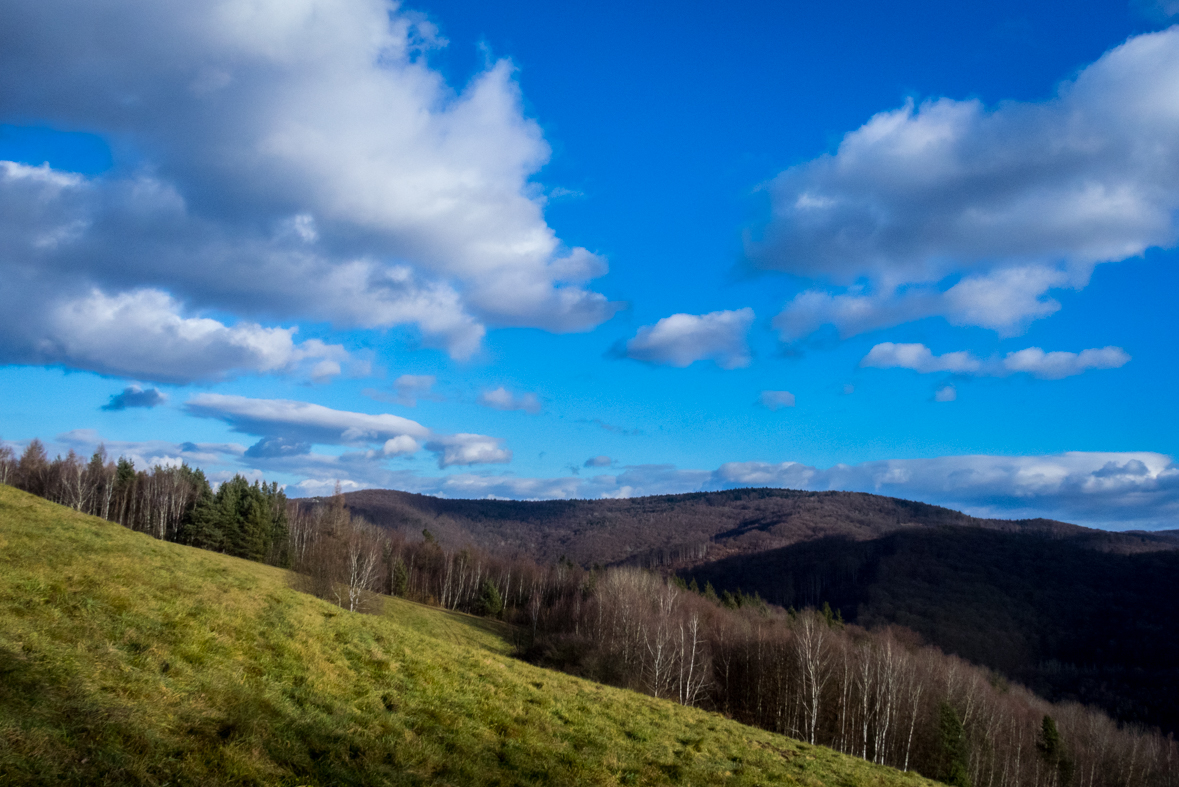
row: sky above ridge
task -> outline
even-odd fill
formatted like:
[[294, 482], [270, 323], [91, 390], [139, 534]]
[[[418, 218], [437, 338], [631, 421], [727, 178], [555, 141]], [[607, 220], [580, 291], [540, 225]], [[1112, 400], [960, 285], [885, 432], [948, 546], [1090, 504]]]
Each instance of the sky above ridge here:
[[0, 436], [17, 451], [37, 436], [54, 452], [106, 450], [145, 465], [189, 462], [219, 481], [236, 473], [282, 482], [293, 496], [378, 486], [455, 497], [554, 498], [648, 495], [750, 486], [857, 490], [922, 500], [994, 517], [1044, 516], [1113, 529], [1179, 527], [1179, 425], [1176, 416], [1179, 265], [1179, 4], [1168, 2], [595, 4], [279, 0], [56, 2], [5, 0], [0, 18]]

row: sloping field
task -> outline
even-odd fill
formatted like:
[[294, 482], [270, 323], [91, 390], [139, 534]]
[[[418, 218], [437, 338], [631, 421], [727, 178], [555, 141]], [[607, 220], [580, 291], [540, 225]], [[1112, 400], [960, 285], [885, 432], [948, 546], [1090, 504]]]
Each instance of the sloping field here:
[[933, 783], [732, 722], [723, 717], [573, 678], [513, 660], [496, 624], [390, 599], [380, 617], [351, 614], [289, 588], [287, 572], [152, 539], [0, 485], [0, 784], [234, 785], [523, 784], [701, 784], [916, 785]]

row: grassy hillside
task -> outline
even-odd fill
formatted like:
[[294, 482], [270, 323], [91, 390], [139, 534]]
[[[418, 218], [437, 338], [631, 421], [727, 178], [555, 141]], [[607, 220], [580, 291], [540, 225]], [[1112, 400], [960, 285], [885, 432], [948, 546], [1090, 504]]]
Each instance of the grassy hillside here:
[[512, 660], [495, 624], [390, 600], [381, 616], [356, 616], [288, 588], [288, 576], [277, 569], [159, 541], [0, 486], [0, 784], [627, 784], [632, 783], [866, 785], [915, 785], [932, 783], [725, 720], [715, 715], [572, 678]]

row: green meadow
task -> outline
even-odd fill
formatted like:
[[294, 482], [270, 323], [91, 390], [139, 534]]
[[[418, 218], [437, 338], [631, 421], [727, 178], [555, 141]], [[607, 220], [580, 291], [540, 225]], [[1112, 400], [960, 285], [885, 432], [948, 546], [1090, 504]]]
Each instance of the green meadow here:
[[934, 783], [733, 722], [721, 716], [538, 668], [510, 658], [509, 631], [494, 622], [387, 598], [380, 615], [353, 614], [292, 589], [287, 571], [157, 540], [0, 485], [0, 784], [221, 785], [539, 784], [914, 785]]

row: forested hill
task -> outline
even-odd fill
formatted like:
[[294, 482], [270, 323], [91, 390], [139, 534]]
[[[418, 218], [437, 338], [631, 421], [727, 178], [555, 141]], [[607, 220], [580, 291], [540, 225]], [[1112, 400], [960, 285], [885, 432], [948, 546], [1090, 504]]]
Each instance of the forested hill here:
[[828, 604], [848, 620], [869, 627], [898, 623], [945, 650], [993, 669], [1054, 701], [1074, 700], [1101, 707], [1119, 720], [1157, 725], [1170, 732], [1179, 732], [1179, 550], [1125, 555], [1100, 552], [1066, 541], [975, 529], [933, 528], [898, 532], [877, 539], [855, 542], [833, 537], [756, 554], [734, 556], [690, 569], [684, 576], [722, 591], [755, 593], [773, 604], [798, 607]]
[[519, 501], [445, 499], [390, 490], [367, 490], [346, 494], [348, 509], [377, 525], [416, 534], [427, 528], [442, 542], [458, 546], [469, 544], [502, 553], [526, 555], [543, 562], [553, 562], [564, 556], [586, 567], [629, 562], [649, 566], [687, 566], [741, 554], [753, 554], [827, 537], [838, 537], [855, 541], [870, 540], [899, 530], [948, 526], [1045, 535], [1102, 551], [1129, 553], [1179, 548], [1179, 540], [1147, 533], [1125, 534], [1111, 533], [1050, 520], [1004, 520], [975, 518], [943, 507], [871, 494], [848, 492], [814, 492], [761, 488], [611, 500]]

